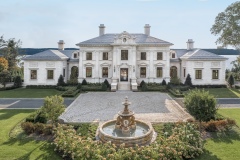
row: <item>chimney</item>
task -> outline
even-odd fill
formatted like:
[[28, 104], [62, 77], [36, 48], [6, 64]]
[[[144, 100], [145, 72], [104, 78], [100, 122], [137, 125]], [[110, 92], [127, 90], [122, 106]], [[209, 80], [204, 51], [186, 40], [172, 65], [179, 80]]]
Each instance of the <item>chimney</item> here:
[[145, 34], [149, 36], [150, 36], [150, 27], [152, 27], [148, 24], [145, 24], [144, 29], [144, 34]]
[[192, 39], [188, 39], [187, 43], [186, 41], [187, 45], [187, 50], [191, 50], [194, 49], [194, 41]]
[[100, 24], [99, 29], [99, 36], [106, 34], [105, 33], [105, 28], [104, 24]]
[[58, 45], [58, 50], [64, 50], [64, 44], [65, 44], [63, 40], [59, 40]]

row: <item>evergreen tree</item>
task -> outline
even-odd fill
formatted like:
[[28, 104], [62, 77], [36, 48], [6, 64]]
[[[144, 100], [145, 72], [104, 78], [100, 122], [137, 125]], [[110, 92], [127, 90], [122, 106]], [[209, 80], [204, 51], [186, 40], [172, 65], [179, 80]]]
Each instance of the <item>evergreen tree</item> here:
[[14, 82], [14, 86], [17, 87], [21, 87], [22, 85], [22, 80], [20, 76], [16, 76]]
[[82, 85], [87, 85], [87, 81], [84, 79], [83, 78]]
[[231, 88], [232, 88], [232, 87], [234, 84], [234, 78], [232, 74], [231, 74], [228, 80], [228, 82]]
[[184, 84], [190, 86], [192, 86], [192, 83], [191, 78], [189, 73], [187, 76]]
[[165, 79], [163, 79], [162, 84], [163, 85], [167, 85]]
[[64, 80], [63, 75], [60, 75], [58, 81], [57, 86], [65, 86], [65, 84]]
[[105, 79], [104, 81], [104, 85], [105, 83], [108, 89], [110, 87], [110, 85], [107, 79]]

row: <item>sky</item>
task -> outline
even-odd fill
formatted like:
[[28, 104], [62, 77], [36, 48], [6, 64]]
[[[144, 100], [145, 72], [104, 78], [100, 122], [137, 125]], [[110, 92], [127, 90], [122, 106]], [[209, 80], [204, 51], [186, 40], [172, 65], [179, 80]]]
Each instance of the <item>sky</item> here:
[[224, 11], [229, 5], [237, 1], [231, 0], [0, 0], [0, 36], [3, 35], [5, 39], [13, 38], [22, 40], [22, 48], [57, 48], [57, 43], [60, 39], [65, 41], [65, 48], [78, 48], [75, 44], [99, 36], [99, 24], [105, 24], [105, 33], [120, 33], [124, 31], [131, 33], [144, 33], [144, 24], [150, 24], [151, 28], [150, 35], [157, 38], [170, 42], [174, 44], [171, 48], [178, 49], [184, 49], [187, 47], [186, 43], [188, 39], [194, 39], [194, 48], [216, 48], [221, 45], [215, 43], [218, 37], [211, 34], [210, 29], [214, 23], [216, 17], [219, 13]]

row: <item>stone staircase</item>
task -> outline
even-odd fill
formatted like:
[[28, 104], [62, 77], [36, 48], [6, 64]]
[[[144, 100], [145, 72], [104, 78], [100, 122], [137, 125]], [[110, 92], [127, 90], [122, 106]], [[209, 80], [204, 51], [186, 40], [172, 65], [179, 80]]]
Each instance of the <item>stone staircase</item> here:
[[130, 87], [130, 82], [118, 82], [118, 90], [129, 90], [127, 91], [131, 90]]

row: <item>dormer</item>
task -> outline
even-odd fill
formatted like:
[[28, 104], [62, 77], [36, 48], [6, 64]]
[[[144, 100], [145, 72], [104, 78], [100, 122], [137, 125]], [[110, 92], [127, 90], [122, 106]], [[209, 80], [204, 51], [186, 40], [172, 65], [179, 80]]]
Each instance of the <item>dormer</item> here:
[[75, 59], [79, 59], [79, 52], [73, 52], [72, 54], [72, 58]]
[[114, 38], [114, 42], [113, 45], [136, 45], [135, 39], [136, 41], [136, 39], [137, 38], [125, 31], [122, 32], [122, 33], [118, 35]]
[[171, 50], [170, 53], [170, 59], [176, 59], [177, 57], [177, 56], [176, 52]]

